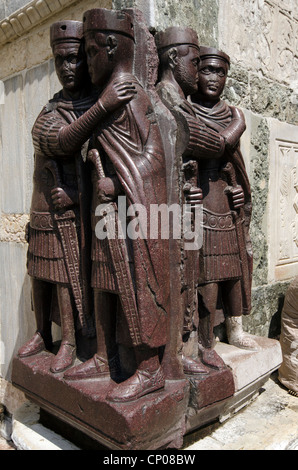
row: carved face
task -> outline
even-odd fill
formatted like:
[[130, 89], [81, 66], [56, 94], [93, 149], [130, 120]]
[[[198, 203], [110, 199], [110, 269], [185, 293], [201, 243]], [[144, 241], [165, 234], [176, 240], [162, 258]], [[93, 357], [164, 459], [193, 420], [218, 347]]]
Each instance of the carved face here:
[[86, 44], [85, 49], [86, 49], [88, 69], [91, 80], [94, 85], [99, 88], [104, 86], [110, 76], [113, 69], [113, 65], [112, 56], [109, 57], [109, 49], [112, 47], [108, 45], [106, 35], [99, 33], [91, 33], [86, 34]]
[[53, 53], [55, 61], [55, 67], [58, 78], [63, 87], [69, 91], [75, 92], [82, 88], [84, 81], [86, 69], [86, 65], [80, 43], [78, 42], [73, 42], [69, 43], [54, 44]]
[[218, 100], [223, 91], [225, 84], [227, 76], [228, 70], [228, 66], [224, 60], [214, 58], [210, 59], [205, 59], [200, 63], [199, 68], [199, 94], [212, 101], [214, 100]]
[[[175, 60], [174, 75], [177, 82], [180, 86], [186, 97], [187, 96], [196, 92], [198, 87], [198, 75], [199, 53], [198, 49], [194, 47], [188, 46], [180, 46], [176, 48], [177, 50], [177, 56]], [[187, 47], [188, 52], [185, 56], [184, 52]]]

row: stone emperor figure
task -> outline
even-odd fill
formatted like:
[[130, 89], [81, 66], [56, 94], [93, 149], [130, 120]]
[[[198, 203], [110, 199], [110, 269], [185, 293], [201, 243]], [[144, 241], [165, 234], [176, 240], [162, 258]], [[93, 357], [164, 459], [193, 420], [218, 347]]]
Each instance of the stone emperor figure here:
[[239, 144], [239, 140], [246, 127], [243, 113], [238, 109], [225, 103], [220, 97], [224, 88], [231, 59], [225, 53], [214, 48], [201, 46], [200, 55], [198, 92], [190, 97], [197, 116], [209, 129], [218, 133], [224, 140], [224, 151], [221, 156], [215, 154], [207, 159], [199, 159], [199, 186], [202, 192], [204, 236], [203, 246], [200, 255], [199, 304], [201, 339], [209, 347], [213, 341], [213, 330], [215, 313], [219, 300], [225, 313], [227, 334], [229, 343], [244, 349], [258, 349], [255, 340], [242, 330], [242, 315], [251, 313], [252, 251], [249, 230], [251, 214], [251, 199], [250, 186]]
[[[52, 350], [51, 320], [61, 323], [62, 337], [61, 345], [57, 355], [53, 356], [51, 371], [55, 373], [62, 372], [73, 364], [76, 354], [75, 332], [77, 326], [88, 338], [94, 335], [91, 316], [90, 271], [89, 266], [91, 241], [89, 240], [90, 222], [88, 216], [90, 212], [90, 202], [88, 192], [90, 181], [82, 156], [82, 146], [87, 143], [93, 131], [110, 109], [115, 110], [132, 98], [131, 88], [118, 92], [117, 84], [113, 89], [114, 95], [107, 100], [92, 93], [87, 85], [90, 84], [83, 47], [83, 23], [74, 21], [62, 21], [51, 26], [51, 41], [57, 74], [64, 88], [45, 107], [37, 118], [32, 131], [35, 154], [34, 182], [29, 227], [28, 272], [32, 281], [32, 295], [37, 327], [35, 335], [18, 351], [19, 357], [26, 357], [40, 352], [45, 349]], [[54, 319], [52, 312], [54, 304], [58, 304], [58, 313]]]
[[[134, 351], [136, 367], [131, 376], [113, 384], [107, 396], [109, 401], [124, 402], [132, 400], [164, 387], [165, 379], [160, 358], [160, 350], [166, 344], [168, 331], [168, 301], [169, 297], [168, 274], [168, 241], [148, 237], [124, 240], [117, 237], [113, 240], [97, 238], [93, 225], [92, 260], [92, 284], [94, 296], [97, 336], [97, 352], [93, 358], [67, 371], [64, 376], [68, 380], [95, 377], [106, 377], [115, 372], [117, 348], [116, 334], [121, 343], [126, 330], [127, 343]], [[129, 15], [123, 12], [101, 9], [92, 9], [84, 14], [84, 31], [89, 71], [93, 85], [108, 99], [113, 97], [112, 84], [133, 83], [136, 95], [122, 108], [106, 115], [106, 119], [93, 133], [93, 149], [88, 153], [94, 164], [93, 187], [93, 210], [100, 204], [110, 202], [117, 213], [117, 196], [122, 195], [126, 198], [127, 206], [132, 208], [134, 204], [141, 204], [149, 214], [151, 204], [166, 204], [166, 189], [164, 156], [161, 138], [150, 100], [142, 87], [133, 74], [134, 42], [134, 33], [132, 21]], [[116, 255], [120, 250], [121, 256]]]
[[[202, 120], [198, 118], [192, 105], [188, 98], [198, 91], [198, 67], [200, 59], [200, 48], [196, 32], [190, 28], [182, 27], [171, 27], [158, 33], [155, 38], [160, 58], [160, 80], [157, 86], [157, 90], [162, 101], [169, 109], [188, 131], [181, 137], [185, 142], [178, 144], [183, 147], [182, 158], [180, 163], [184, 182], [184, 200], [193, 208], [202, 203], [202, 192], [198, 184], [198, 161], [208, 159], [213, 157], [218, 158], [222, 155], [224, 148], [224, 139], [220, 134], [206, 126]], [[184, 325], [182, 334], [185, 342], [191, 331], [196, 331], [198, 336], [197, 286], [199, 281], [199, 263], [198, 250], [188, 252], [184, 250], [185, 284], [181, 291], [187, 292], [184, 310]], [[196, 358], [182, 353], [183, 371], [188, 374], [209, 374], [209, 366], [218, 369], [225, 365], [210, 343], [204, 342], [204, 347], [200, 343], [200, 353]], [[192, 167], [192, 170], [186, 169]]]

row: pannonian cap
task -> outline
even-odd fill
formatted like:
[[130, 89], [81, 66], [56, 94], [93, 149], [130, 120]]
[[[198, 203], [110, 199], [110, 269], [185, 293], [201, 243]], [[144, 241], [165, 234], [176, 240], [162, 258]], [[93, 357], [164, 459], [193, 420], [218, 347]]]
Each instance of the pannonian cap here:
[[81, 41], [83, 37], [83, 23], [80, 21], [67, 20], [63, 21], [57, 22], [51, 25], [50, 32], [50, 42], [52, 48], [54, 44], [61, 42]]
[[129, 37], [134, 38], [134, 32], [132, 18], [126, 12], [115, 10], [110, 10], [102, 8], [97, 9], [92, 9], [85, 12], [83, 16], [83, 22], [84, 34], [90, 31], [112, 32], [124, 35]]
[[225, 53], [224, 52], [212, 47], [204, 46], [200, 46], [200, 57], [201, 61], [214, 58], [216, 59], [220, 59], [224, 61], [230, 66], [230, 57]]
[[168, 28], [164, 31], [160, 31], [155, 35], [155, 39], [156, 45], [158, 50], [164, 49], [169, 47], [173, 47], [181, 45], [187, 45], [194, 46], [199, 48], [199, 43], [197, 33], [192, 29], [188, 27], [180, 27], [174, 26]]

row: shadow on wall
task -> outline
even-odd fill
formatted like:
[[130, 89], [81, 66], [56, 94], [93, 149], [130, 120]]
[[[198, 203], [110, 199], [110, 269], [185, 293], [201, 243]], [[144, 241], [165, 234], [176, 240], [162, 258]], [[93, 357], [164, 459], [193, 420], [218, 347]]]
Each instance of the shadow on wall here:
[[280, 295], [278, 298], [278, 308], [276, 312], [273, 315], [270, 322], [269, 329], [268, 337], [271, 338], [279, 340], [281, 332], [281, 315], [284, 303], [285, 295]]

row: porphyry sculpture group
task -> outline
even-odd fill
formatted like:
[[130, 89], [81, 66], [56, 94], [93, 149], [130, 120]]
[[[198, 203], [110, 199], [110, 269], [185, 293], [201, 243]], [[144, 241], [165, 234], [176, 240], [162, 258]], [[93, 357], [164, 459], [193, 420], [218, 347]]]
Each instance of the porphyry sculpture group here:
[[[145, 405], [155, 413], [159, 406], [168, 419], [161, 419], [158, 426], [151, 415], [146, 417], [148, 429], [166, 425], [162, 436], [138, 434], [133, 444], [121, 443], [124, 448], [152, 445], [158, 447], [180, 439], [174, 437], [166, 438], [167, 433], [183, 435], [183, 422], [189, 402], [189, 377], [199, 384], [205, 378], [212, 375], [214, 389], [222, 387], [219, 377], [229, 374], [224, 362], [214, 349], [214, 321], [219, 302], [224, 312], [228, 341], [238, 347], [254, 350], [258, 347], [253, 338], [242, 330], [242, 315], [250, 312], [252, 257], [249, 229], [251, 210], [250, 186], [238, 143], [246, 127], [242, 112], [221, 100], [230, 63], [229, 56], [215, 48], [200, 46], [197, 34], [190, 28], [172, 27], [153, 36], [145, 29], [140, 12], [94, 9], [86, 12], [82, 21], [61, 21], [51, 26], [51, 43], [56, 71], [63, 89], [43, 108], [35, 123], [32, 132], [35, 154], [34, 183], [28, 235], [28, 272], [32, 282], [32, 296], [37, 328], [34, 336], [19, 350], [15, 365], [14, 382], [43, 405], [52, 402], [54, 408], [60, 395], [69, 393], [70, 409], [63, 395], [65, 416], [75, 424], [85, 419], [76, 415], [72, 393], [79, 394], [83, 409], [86, 394], [93, 394], [93, 411], [86, 411], [85, 430], [103, 442], [121, 442], [112, 433], [125, 428], [107, 431], [108, 424], [90, 424], [95, 407], [100, 408], [101, 419], [113, 422], [112, 412], [128, 417], [132, 410]], [[152, 215], [152, 208], [169, 206], [170, 199], [176, 199], [179, 208], [188, 207], [194, 236], [195, 218], [200, 218], [201, 244], [186, 251], [180, 215], [182, 237], [173, 245], [170, 236], [164, 236], [163, 228]], [[51, 326], [53, 321], [61, 325], [61, 341], [57, 351], [52, 339]], [[21, 372], [21, 363], [35, 376], [30, 387], [27, 383], [25, 370]], [[190, 354], [186, 344], [191, 334], [196, 336], [195, 346]], [[163, 131], [169, 122], [175, 126], [174, 139]], [[171, 257], [179, 260], [178, 269], [171, 271]], [[47, 392], [40, 392], [42, 379], [48, 381]], [[229, 375], [228, 393], [233, 394], [233, 385]], [[198, 384], [195, 393], [201, 394]]]

